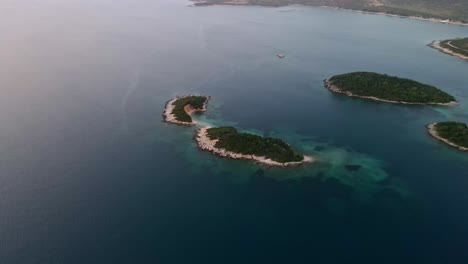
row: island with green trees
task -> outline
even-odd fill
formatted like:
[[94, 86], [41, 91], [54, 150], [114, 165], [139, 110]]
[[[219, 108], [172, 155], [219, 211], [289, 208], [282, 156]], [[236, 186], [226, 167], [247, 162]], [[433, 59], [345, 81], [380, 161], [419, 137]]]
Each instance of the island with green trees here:
[[462, 59], [468, 60], [468, 38], [458, 38], [456, 39], [451, 39], [439, 41], [433, 41], [429, 46], [442, 52]]
[[468, 151], [468, 125], [464, 123], [458, 122], [448, 121], [450, 122], [442, 122], [430, 124], [427, 127], [429, 132], [431, 136], [449, 145], [462, 151]]
[[211, 152], [215, 154], [226, 158], [252, 160], [265, 165], [282, 167], [295, 166], [312, 161], [312, 158], [299, 153], [295, 151], [287, 144], [280, 139], [259, 136], [247, 133], [242, 133], [233, 127], [217, 127], [213, 128], [205, 127], [197, 130], [195, 138], [200, 149]]
[[250, 5], [271, 6], [276, 7], [297, 4], [312, 6], [328, 7], [333, 8], [360, 11], [364, 13], [369, 13], [390, 16], [405, 17], [442, 23], [459, 24], [467, 25], [468, 21], [468, 1], [464, 0], [371, 0], [192, 0], [195, 6], [220, 5]]
[[362, 98], [391, 103], [410, 104], [451, 105], [457, 104], [454, 97], [435, 87], [412, 80], [381, 74], [370, 72], [356, 72], [333, 76], [324, 82], [325, 87], [335, 93], [343, 94], [349, 96]]
[[182, 125], [186, 125], [190, 126], [196, 124], [193, 120], [191, 115], [196, 112], [205, 112], [207, 108], [207, 104], [210, 98], [211, 97], [206, 96], [202, 96], [188, 95], [190, 96], [179, 97], [171, 100], [167, 102], [163, 116], [165, 121], [171, 123]]

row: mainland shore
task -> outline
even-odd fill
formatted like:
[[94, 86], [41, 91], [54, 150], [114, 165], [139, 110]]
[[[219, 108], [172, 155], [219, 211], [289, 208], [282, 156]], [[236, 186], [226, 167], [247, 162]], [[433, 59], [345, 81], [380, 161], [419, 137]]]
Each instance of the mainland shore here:
[[[356, 9], [329, 6], [321, 5], [323, 6], [306, 5], [302, 6], [310, 6], [314, 7], [327, 8], [339, 10], [343, 10], [362, 13], [365, 14], [381, 15], [391, 17], [406, 18], [437, 23], [451, 24], [452, 25], [468, 26], [468, 23], [460, 21], [456, 21], [448, 19], [430, 18], [421, 17], [417, 16], [407, 16], [375, 11], [368, 11]], [[210, 1], [202, 0], [190, 0], [194, 2], [193, 6], [199, 6], [220, 5], [243, 6], [253, 5], [247, 0], [240, 0], [235, 1], [231, 0], [223, 1], [225, 2], [214, 3]], [[283, 7], [281, 6], [276, 6], [272, 5], [269, 7]]]
[[438, 103], [434, 102], [422, 103], [413, 102], [397, 101], [388, 100], [379, 98], [372, 96], [363, 96], [354, 94], [348, 91], [344, 91], [342, 90], [338, 87], [334, 85], [333, 84], [329, 79], [325, 79], [327, 80], [324, 80], [324, 86], [329, 90], [332, 92], [345, 95], [347, 96], [361, 98], [366, 99], [383, 102], [397, 104], [418, 105], [427, 105], [448, 106], [453, 106], [457, 105], [457, 101], [453, 101], [448, 103]]
[[448, 19], [428, 18], [421, 17], [415, 16], [407, 16], [382, 12], [372, 11], [368, 11], [353, 9], [344, 8], [328, 6], [319, 6], [325, 8], [330, 8], [340, 10], [344, 10], [362, 13], [365, 14], [383, 15], [386, 16], [391, 17], [406, 18], [418, 20], [431, 22], [436, 23], [442, 23], [447, 24], [464, 26], [468, 26], [468, 23], [467, 23], [460, 21], [455, 21]]
[[289, 162], [283, 163], [271, 160], [264, 157], [255, 156], [255, 155], [242, 154], [229, 151], [216, 147], [217, 140], [213, 140], [209, 138], [207, 130], [211, 127], [204, 127], [197, 130], [195, 135], [195, 139], [199, 148], [199, 149], [210, 152], [216, 155], [227, 158], [236, 159], [251, 160], [264, 165], [274, 167], [290, 167], [297, 166], [313, 162], [314, 158], [305, 155], [303, 160], [298, 162]]
[[438, 140], [447, 144], [452, 147], [456, 148], [462, 151], [468, 151], [468, 148], [460, 146], [451, 142], [448, 140], [438, 135], [436, 128], [437, 123], [433, 123], [428, 125], [427, 124], [428, 133], [433, 137]]
[[[177, 97], [168, 101], [165, 106], [165, 109], [163, 113], [163, 118], [165, 122], [185, 126], [192, 126], [196, 124], [196, 121], [187, 122], [178, 120], [176, 116], [173, 112], [176, 106], [173, 104], [177, 101], [188, 97], [190, 96], [185, 96], [183, 97]], [[192, 105], [188, 104], [184, 106], [184, 111], [190, 116], [197, 112], [206, 112], [207, 110], [208, 101], [212, 98], [208, 96], [205, 101], [202, 108], [198, 109], [194, 108]]]
[[[434, 41], [428, 45], [428, 46], [437, 50], [443, 53], [460, 58], [466, 60], [468, 60], [468, 56], [462, 55], [463, 54], [456, 53], [451, 50], [441, 46], [440, 43], [442, 41], [436, 40], [438, 41]], [[450, 45], [450, 41], [448, 44]]]

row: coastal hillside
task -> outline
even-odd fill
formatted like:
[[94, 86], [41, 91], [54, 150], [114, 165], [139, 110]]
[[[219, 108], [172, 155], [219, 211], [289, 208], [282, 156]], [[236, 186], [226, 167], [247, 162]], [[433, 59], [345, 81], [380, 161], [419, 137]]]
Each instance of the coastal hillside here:
[[468, 23], [468, 1], [464, 0], [209, 0], [205, 1], [197, 1], [206, 4], [252, 5], [275, 6], [283, 6], [293, 4], [299, 4], [317, 6], [326, 6], [374, 12], [381, 12], [398, 15], [407, 16], [415, 16], [427, 18], [433, 18], [445, 20], [459, 21]]

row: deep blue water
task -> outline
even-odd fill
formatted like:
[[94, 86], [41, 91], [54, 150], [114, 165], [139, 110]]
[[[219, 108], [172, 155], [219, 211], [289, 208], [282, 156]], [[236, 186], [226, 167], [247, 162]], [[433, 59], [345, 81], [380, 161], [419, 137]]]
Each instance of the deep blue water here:
[[[279, 8], [245, 7], [225, 7], [187, 8], [187, 2], [176, 0], [69, 0], [19, 1], [8, 0], [0, 4], [0, 189], [0, 263], [344, 263], [468, 263], [468, 156], [435, 141], [428, 136], [424, 126], [431, 122], [445, 120], [468, 121], [468, 62], [441, 53], [425, 46], [432, 40], [468, 35], [468, 27], [457, 26], [328, 9], [295, 6]], [[318, 162], [308, 166], [290, 169], [270, 169], [247, 162], [227, 160], [198, 151], [192, 139], [194, 129], [163, 124], [161, 116], [165, 102], [172, 97], [189, 93], [205, 94], [213, 96], [208, 113], [197, 118], [202, 124], [233, 125], [245, 131], [283, 138], [299, 150], [317, 157]], [[322, 80], [333, 75], [357, 70], [378, 72], [410, 78], [440, 87], [456, 97], [461, 105], [452, 108], [390, 105], [333, 95], [323, 88]], [[275, 57], [277, 53], [287, 54], [283, 61]]]

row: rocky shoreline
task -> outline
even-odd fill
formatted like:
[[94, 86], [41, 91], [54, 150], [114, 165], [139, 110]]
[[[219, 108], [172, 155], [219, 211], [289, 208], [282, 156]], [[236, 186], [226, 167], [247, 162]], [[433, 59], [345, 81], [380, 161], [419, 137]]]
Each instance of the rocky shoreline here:
[[468, 151], [468, 148], [460, 146], [451, 142], [446, 139], [439, 136], [436, 130], [436, 127], [437, 123], [433, 123], [428, 125], [427, 124], [428, 133], [434, 138], [445, 143], [454, 148], [456, 148], [462, 151]]
[[440, 44], [441, 41], [437, 41], [439, 40], [435, 41], [434, 41], [428, 45], [428, 46], [437, 50], [443, 53], [460, 58], [466, 60], [468, 60], [468, 56], [463, 55], [458, 53], [456, 53], [449, 49], [442, 47]]
[[333, 84], [329, 79], [325, 79], [327, 80], [324, 80], [324, 86], [329, 90], [332, 92], [345, 95], [347, 96], [361, 98], [366, 99], [383, 102], [397, 104], [418, 105], [427, 105], [448, 106], [453, 106], [457, 105], [457, 101], [453, 101], [448, 103], [439, 103], [433, 102], [423, 103], [409, 102], [399, 101], [395, 101], [377, 98], [378, 97], [368, 96], [364, 96], [356, 95], [350, 92], [341, 90], [340, 88], [334, 85]]
[[236, 159], [251, 160], [264, 165], [274, 167], [290, 167], [302, 165], [313, 162], [314, 160], [313, 158], [308, 156], [304, 156], [304, 160], [299, 162], [291, 162], [283, 163], [271, 160], [266, 158], [253, 155], [243, 154], [233, 152], [218, 148], [215, 147], [217, 140], [212, 140], [208, 137], [207, 130], [211, 127], [204, 127], [197, 130], [194, 137], [200, 150], [207, 151], [219, 156], [232, 159]]
[[[196, 122], [192, 120], [192, 122], [185, 122], [177, 120], [176, 116], [172, 113], [175, 107], [174, 104], [177, 100], [191, 96], [193, 95], [189, 95], [187, 96], [181, 97], [177, 97], [168, 101], [165, 105], [165, 109], [162, 115], [163, 117], [164, 122], [180, 125], [185, 126], [192, 126], [196, 124]], [[208, 96], [206, 96], [206, 100], [205, 101], [202, 109], [196, 109], [191, 106], [192, 105], [185, 105], [184, 110], [190, 117], [193, 113], [198, 112], [206, 112], [207, 110], [208, 101], [212, 98]]]

